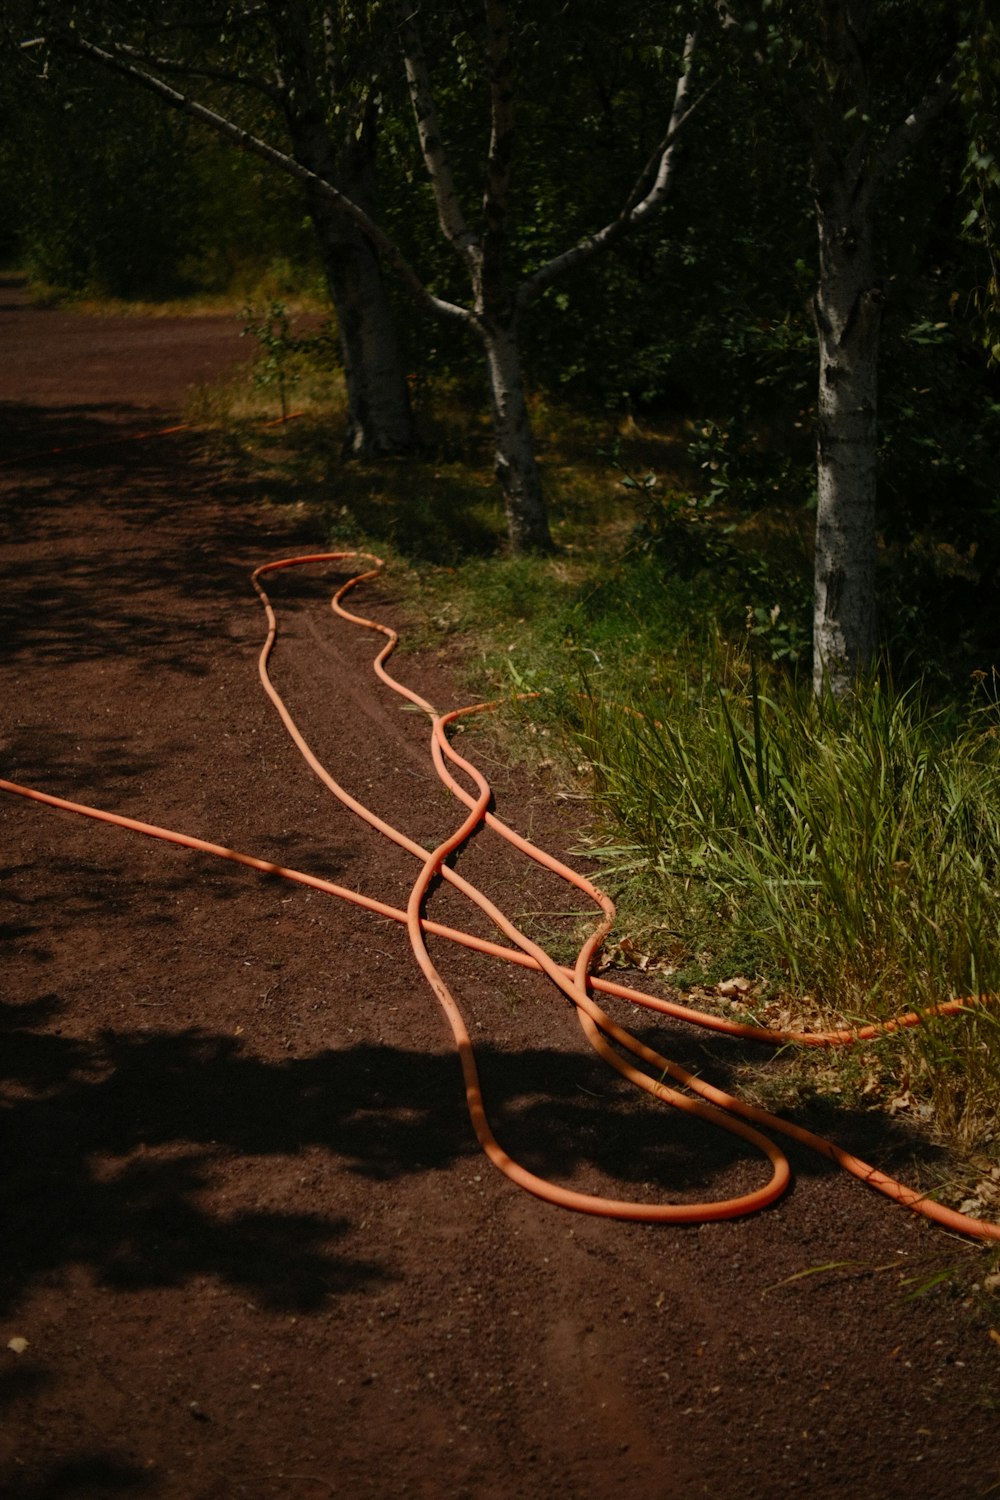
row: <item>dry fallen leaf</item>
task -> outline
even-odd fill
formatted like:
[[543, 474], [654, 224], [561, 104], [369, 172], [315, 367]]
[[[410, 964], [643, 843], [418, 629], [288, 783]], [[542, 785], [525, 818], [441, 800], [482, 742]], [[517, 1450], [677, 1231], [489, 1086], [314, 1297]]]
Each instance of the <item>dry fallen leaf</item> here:
[[25, 1338], [21, 1336], [14, 1336], [8, 1342], [7, 1347], [15, 1353], [19, 1355], [24, 1353], [29, 1346], [29, 1341]]
[[1000, 1347], [1000, 1330], [990, 1327], [989, 1334], [990, 1338]]
[[728, 998], [734, 998], [746, 994], [751, 988], [751, 982], [743, 976], [738, 976], [720, 983], [716, 987], [718, 994]]

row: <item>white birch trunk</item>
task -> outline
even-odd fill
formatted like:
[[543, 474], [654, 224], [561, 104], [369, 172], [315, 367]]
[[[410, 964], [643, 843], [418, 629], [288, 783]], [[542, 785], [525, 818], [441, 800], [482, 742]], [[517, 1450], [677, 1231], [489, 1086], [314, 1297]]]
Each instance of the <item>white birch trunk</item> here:
[[819, 360], [817, 468], [818, 496], [814, 580], [814, 690], [846, 695], [874, 658], [877, 638], [876, 591], [877, 534], [876, 523], [878, 361], [883, 295], [875, 274], [874, 229], [879, 202], [900, 162], [909, 154], [952, 97], [961, 51], [955, 51], [919, 102], [876, 148], [867, 31], [870, 6], [846, 0], [824, 0], [819, 20], [829, 92], [820, 109], [799, 116], [812, 137], [812, 172], [819, 244], [819, 276], [815, 307]]
[[503, 496], [510, 546], [514, 552], [551, 551], [553, 547], [535, 454], [531, 425], [525, 397], [516, 326], [498, 327], [492, 322], [480, 319], [477, 326], [485, 350], [490, 386], [494, 437], [495, 471]]
[[348, 402], [348, 427], [343, 451], [359, 457], [406, 453], [412, 449], [414, 438], [409, 393], [393, 316], [378, 258], [359, 229], [330, 205], [312, 193], [311, 215], [322, 257], [326, 282], [336, 313]]
[[871, 221], [866, 205], [853, 214], [847, 204], [851, 196], [846, 187], [818, 209], [820, 272], [815, 305], [819, 358], [817, 465], [818, 497], [814, 576], [814, 688], [843, 696], [873, 658], [876, 642], [876, 516], [878, 360], [882, 294], [874, 278]]
[[491, 100], [491, 129], [483, 204], [483, 234], [470, 229], [458, 194], [442, 132], [415, 12], [404, 3], [397, 6], [406, 75], [421, 152], [435, 198], [441, 232], [462, 263], [470, 280], [473, 308], [464, 311], [463, 320], [480, 337], [485, 352], [490, 391], [494, 441], [495, 473], [502, 493], [510, 547], [515, 553], [553, 550], [525, 395], [517, 331], [517, 300], [507, 278], [506, 259], [509, 174], [514, 135], [513, 106], [506, 7], [502, 0], [486, 0]]
[[[404, 452], [413, 448], [413, 432], [408, 389], [392, 311], [376, 252], [358, 224], [338, 211], [314, 180], [306, 183], [306, 195], [337, 320], [348, 400], [348, 427], [343, 451], [360, 457]], [[275, 87], [297, 159], [318, 179], [332, 184], [373, 220], [377, 219], [374, 113], [362, 109], [355, 119], [338, 117], [342, 65], [329, 31], [325, 29], [325, 50], [317, 45], [310, 26], [310, 8], [305, 0], [290, 0], [269, 8], [277, 68]]]

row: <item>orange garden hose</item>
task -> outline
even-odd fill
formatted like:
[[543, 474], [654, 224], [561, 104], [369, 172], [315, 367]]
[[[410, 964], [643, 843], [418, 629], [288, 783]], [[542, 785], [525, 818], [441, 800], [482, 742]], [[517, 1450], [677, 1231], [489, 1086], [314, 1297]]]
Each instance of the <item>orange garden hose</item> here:
[[[470, 1119], [482, 1149], [493, 1164], [519, 1186], [546, 1201], [581, 1212], [644, 1222], [696, 1223], [737, 1217], [773, 1204], [786, 1190], [792, 1178], [785, 1154], [761, 1129], [777, 1132], [815, 1150], [892, 1199], [951, 1230], [982, 1240], [1000, 1240], [1000, 1226], [956, 1212], [909, 1188], [814, 1133], [727, 1094], [647, 1046], [607, 1015], [593, 998], [594, 990], [740, 1038], [817, 1046], [849, 1043], [920, 1022], [921, 1014], [911, 1013], [856, 1031], [796, 1033], [731, 1022], [592, 975], [591, 965], [615, 917], [613, 902], [593, 884], [515, 832], [488, 810], [492, 791], [480, 771], [456, 752], [445, 731], [456, 719], [496, 706], [482, 703], [440, 716], [428, 702], [389, 674], [385, 665], [399, 638], [388, 626], [348, 611], [342, 602], [349, 591], [381, 572], [381, 560], [368, 554], [338, 552], [279, 559], [256, 569], [252, 580], [266, 611], [269, 630], [258, 661], [261, 682], [304, 759], [332, 793], [368, 824], [421, 862], [405, 911], [318, 877], [185, 834], [64, 799], [0, 779], [0, 790], [165, 840], [317, 889], [406, 925], [416, 959], [448, 1020], [460, 1059]], [[472, 1044], [459, 1007], [428, 953], [427, 933], [545, 974], [571, 1004], [590, 1044], [618, 1072], [636, 1086], [675, 1107], [742, 1138], [768, 1159], [769, 1181], [748, 1193], [715, 1202], [651, 1204], [588, 1195], [544, 1180], [512, 1160], [494, 1136], [485, 1111]], [[350, 795], [315, 756], [269, 677], [268, 663], [277, 634], [277, 619], [260, 579], [270, 572], [303, 565], [350, 561], [362, 558], [374, 565], [346, 581], [333, 596], [332, 609], [345, 620], [386, 638], [373, 663], [378, 678], [430, 717], [432, 758], [439, 777], [468, 811], [456, 829], [432, 854]], [[445, 862], [483, 824], [596, 903], [602, 917], [580, 949], [573, 969], [562, 967], [518, 928], [480, 891]], [[423, 913], [429, 887], [437, 877], [446, 880], [483, 911], [514, 947], [509, 947], [433, 921]], [[952, 1000], [931, 1009], [933, 1015], [965, 1009], [968, 1002]], [[472, 793], [455, 780], [451, 767], [466, 775], [476, 788]], [[663, 1083], [666, 1078], [688, 1090], [684, 1093]]]

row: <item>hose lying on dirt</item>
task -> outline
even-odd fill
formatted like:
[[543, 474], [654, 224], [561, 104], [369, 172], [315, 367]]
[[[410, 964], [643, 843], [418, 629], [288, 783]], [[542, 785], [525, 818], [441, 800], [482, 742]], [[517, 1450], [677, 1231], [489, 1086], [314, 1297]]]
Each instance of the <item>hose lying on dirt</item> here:
[[[396, 633], [385, 625], [348, 611], [342, 601], [354, 587], [379, 575], [382, 560], [367, 554], [340, 551], [279, 559], [256, 569], [252, 580], [266, 611], [269, 630], [258, 661], [261, 681], [298, 749], [316, 775], [345, 806], [421, 863], [405, 911], [323, 879], [191, 836], [57, 797], [0, 779], [0, 790], [197, 850], [317, 889], [407, 925], [413, 952], [449, 1023], [461, 1063], [470, 1118], [479, 1143], [490, 1161], [516, 1184], [544, 1200], [576, 1211], [628, 1220], [690, 1224], [737, 1217], [773, 1204], [786, 1190], [792, 1178], [785, 1154], [760, 1128], [782, 1134], [813, 1149], [895, 1201], [955, 1232], [983, 1240], [1000, 1240], [1000, 1226], [946, 1208], [809, 1131], [726, 1093], [651, 1049], [608, 1016], [592, 997], [599, 991], [739, 1038], [823, 1046], [848, 1043], [921, 1021], [914, 1012], [879, 1026], [820, 1034], [779, 1031], [726, 1020], [594, 976], [590, 969], [616, 915], [610, 899], [589, 881], [512, 830], [490, 811], [491, 788], [476, 767], [459, 755], [447, 737], [447, 727], [460, 717], [488, 710], [495, 705], [480, 704], [441, 715], [428, 702], [388, 673], [385, 664], [397, 642]], [[628, 1081], [668, 1104], [744, 1139], [770, 1163], [770, 1175], [764, 1186], [732, 1198], [701, 1203], [653, 1204], [588, 1195], [544, 1180], [511, 1159], [494, 1136], [485, 1111], [472, 1044], [457, 1003], [431, 959], [425, 942], [428, 933], [545, 974], [572, 1005], [590, 1045]], [[438, 776], [469, 812], [460, 825], [432, 854], [346, 792], [315, 756], [269, 677], [268, 663], [277, 633], [277, 620], [261, 580], [270, 572], [307, 565], [361, 561], [373, 564], [344, 583], [333, 597], [332, 609], [346, 621], [381, 635], [385, 640], [372, 665], [380, 680], [430, 717], [432, 757]], [[531, 859], [562, 878], [595, 903], [602, 915], [569, 969], [558, 964], [473, 885], [446, 862], [483, 824]], [[445, 879], [484, 912], [513, 946], [493, 942], [430, 920], [423, 913], [429, 887], [435, 879]], [[955, 1012], [971, 1003], [953, 999], [933, 1009], [935, 1014]], [[455, 779], [451, 767], [466, 775], [477, 790], [469, 792]], [[687, 1092], [666, 1086], [666, 1077]]]

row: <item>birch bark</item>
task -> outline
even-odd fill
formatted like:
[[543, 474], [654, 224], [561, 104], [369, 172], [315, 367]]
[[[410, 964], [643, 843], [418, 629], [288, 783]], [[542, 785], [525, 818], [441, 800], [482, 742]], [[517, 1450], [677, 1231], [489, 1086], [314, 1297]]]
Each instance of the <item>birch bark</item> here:
[[[314, 181], [305, 183], [306, 197], [337, 322], [348, 401], [348, 426], [343, 450], [358, 457], [409, 452], [414, 440], [408, 388], [393, 316], [377, 254], [359, 226], [339, 212]], [[334, 184], [372, 219], [377, 219], [374, 113], [362, 106], [353, 110], [344, 100], [346, 77], [331, 16], [324, 16], [324, 46], [317, 56], [310, 32], [309, 9], [303, 0], [267, 4], [277, 67], [277, 96], [284, 114], [294, 156], [316, 179]], [[334, 135], [330, 119], [339, 122], [339, 141]]]
[[499, 0], [486, 0], [491, 104], [491, 133], [487, 157], [481, 234], [471, 230], [462, 208], [439, 123], [435, 98], [414, 12], [404, 5], [398, 9], [404, 64], [423, 162], [434, 193], [441, 233], [464, 265], [470, 284], [471, 302], [462, 319], [483, 345], [489, 382], [494, 442], [494, 468], [503, 498], [509, 542], [514, 552], [551, 551], [553, 546], [534, 447], [519, 348], [517, 295], [507, 273], [508, 194], [514, 135], [513, 98], [506, 6]]
[[818, 343], [817, 520], [815, 539], [813, 634], [813, 689], [844, 697], [874, 659], [877, 643], [877, 550], [878, 378], [883, 292], [876, 270], [875, 238], [877, 215], [892, 175], [951, 98], [957, 55], [949, 60], [923, 98], [879, 143], [873, 123], [873, 91], [867, 45], [867, 0], [824, 0], [822, 8], [823, 64], [829, 87], [808, 116], [806, 99], [799, 100], [802, 119], [811, 137], [811, 169], [817, 228], [819, 269], [814, 311]]
[[359, 226], [338, 211], [318, 182], [338, 182], [340, 190], [376, 217], [372, 138], [364, 130], [335, 163], [333, 146], [324, 123], [303, 122], [291, 108], [286, 111], [294, 155], [318, 180], [305, 183], [305, 194], [323, 266], [325, 280], [336, 315], [348, 402], [348, 419], [343, 451], [358, 457], [405, 453], [412, 448], [414, 439], [409, 395], [394, 318], [377, 254]]
[[[326, 283], [335, 310], [348, 402], [347, 429], [343, 445], [344, 452], [356, 457], [403, 454], [412, 450], [414, 439], [409, 393], [394, 319], [378, 259], [362, 233], [321, 198], [310, 193], [310, 212], [320, 249]], [[344, 181], [345, 190], [350, 191], [350, 180]]]
[[876, 640], [876, 529], [878, 364], [882, 292], [875, 279], [871, 216], [866, 200], [859, 206], [848, 182], [840, 182], [818, 199], [819, 279], [814, 305], [819, 361], [817, 452], [817, 511], [814, 572], [814, 688], [818, 693], [825, 686], [842, 697], [874, 655]]
[[509, 539], [513, 551], [550, 550], [553, 546], [536, 458], [529, 413], [526, 401], [516, 325], [513, 320], [503, 327], [480, 319], [477, 328], [483, 343], [489, 373], [494, 440], [494, 468], [503, 496]]
[[472, 302], [462, 318], [483, 344], [490, 386], [496, 473], [503, 495], [510, 543], [515, 551], [550, 550], [553, 546], [531, 429], [518, 341], [519, 315], [561, 274], [609, 248], [617, 238], [638, 226], [666, 197], [673, 178], [676, 137], [692, 110], [688, 100], [695, 35], [687, 38], [667, 135], [643, 170], [621, 213], [599, 231], [554, 257], [517, 284], [509, 271], [510, 208], [509, 197], [515, 140], [514, 89], [508, 14], [504, 0], [484, 0], [490, 96], [490, 136], [483, 193], [481, 233], [470, 228], [459, 199], [440, 125], [415, 10], [403, 2], [396, 9], [408, 86], [424, 165], [433, 190], [441, 232], [467, 270]]

